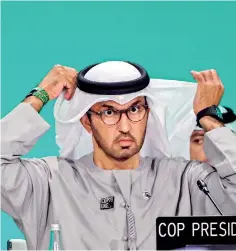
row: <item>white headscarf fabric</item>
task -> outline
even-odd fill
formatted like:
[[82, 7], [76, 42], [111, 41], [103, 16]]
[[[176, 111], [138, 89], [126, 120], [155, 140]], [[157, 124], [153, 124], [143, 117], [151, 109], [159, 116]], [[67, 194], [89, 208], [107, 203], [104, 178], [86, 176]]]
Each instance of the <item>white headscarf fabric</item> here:
[[[139, 92], [122, 95], [99, 95], [86, 93], [77, 88], [73, 97], [70, 101], [64, 100], [64, 92], [59, 96], [55, 104], [54, 113], [56, 124], [56, 141], [60, 149], [60, 156], [70, 159], [77, 159], [93, 151], [91, 135], [85, 130], [80, 122], [80, 118], [97, 102], [112, 100], [120, 104], [124, 104], [139, 96], [146, 96], [151, 111], [148, 120], [145, 140], [141, 152], [141, 156], [160, 157], [164, 155], [171, 157], [178, 156], [184, 156], [189, 148], [189, 138], [196, 124], [196, 119], [193, 110], [193, 101], [197, 85], [189, 82], [184, 82], [172, 80], [151, 79], [149, 86]], [[115, 82], [133, 80], [141, 76], [138, 70], [130, 64], [121, 61], [112, 61], [99, 64], [88, 71], [84, 78], [99, 82]]]

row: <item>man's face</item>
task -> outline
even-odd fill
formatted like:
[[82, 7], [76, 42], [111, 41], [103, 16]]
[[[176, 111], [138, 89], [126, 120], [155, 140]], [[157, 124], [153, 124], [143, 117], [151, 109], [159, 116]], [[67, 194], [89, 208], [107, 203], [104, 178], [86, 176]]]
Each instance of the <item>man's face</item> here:
[[204, 152], [203, 144], [204, 142], [204, 131], [202, 130], [194, 130], [191, 136], [190, 141], [190, 159], [193, 160], [198, 160], [202, 162], [207, 162], [207, 158]]
[[[139, 152], [142, 147], [144, 141], [149, 110], [147, 110], [146, 114], [142, 120], [137, 122], [130, 121], [124, 112], [120, 120], [117, 124], [113, 125], [108, 125], [104, 123], [100, 116], [92, 113], [89, 120], [86, 114], [81, 121], [84, 125], [88, 132], [92, 133], [94, 147], [94, 151], [97, 148], [103, 151], [107, 156], [119, 161], [124, 161], [130, 158]], [[96, 112], [106, 111], [106, 114], [110, 115], [112, 110], [124, 110], [131, 107], [133, 109], [132, 112], [136, 112], [138, 105], [145, 105], [145, 97], [138, 97], [123, 105], [121, 105], [113, 101], [100, 102], [92, 106], [90, 110]]]

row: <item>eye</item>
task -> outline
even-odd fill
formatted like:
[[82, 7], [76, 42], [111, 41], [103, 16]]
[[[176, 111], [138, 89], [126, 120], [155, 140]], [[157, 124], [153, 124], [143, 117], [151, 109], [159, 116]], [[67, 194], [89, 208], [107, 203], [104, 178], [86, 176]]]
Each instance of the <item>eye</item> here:
[[115, 115], [115, 112], [112, 110], [106, 110], [102, 112], [104, 113], [103, 114], [106, 116], [111, 116]]
[[130, 106], [130, 111], [131, 113], [135, 113], [139, 112], [140, 108], [140, 106], [132, 106], [131, 108]]
[[193, 143], [194, 143], [198, 145], [202, 145], [204, 141], [202, 140], [204, 139], [197, 139], [199, 138], [195, 139], [194, 138]]

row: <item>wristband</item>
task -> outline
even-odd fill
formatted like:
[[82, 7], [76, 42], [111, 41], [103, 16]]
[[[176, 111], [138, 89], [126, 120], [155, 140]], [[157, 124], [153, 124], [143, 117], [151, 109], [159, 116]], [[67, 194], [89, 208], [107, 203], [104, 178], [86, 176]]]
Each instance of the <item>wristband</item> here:
[[43, 103], [44, 106], [49, 100], [49, 96], [47, 92], [43, 89], [39, 87], [37, 87], [33, 89], [26, 97], [26, 98], [30, 96], [34, 96], [40, 99]]
[[197, 118], [197, 126], [201, 127], [202, 129], [202, 127], [199, 121], [200, 121], [200, 119], [206, 116], [209, 116], [223, 123], [224, 123], [222, 114], [218, 106], [214, 105], [209, 107], [208, 107], [204, 109], [199, 112], [198, 111]]

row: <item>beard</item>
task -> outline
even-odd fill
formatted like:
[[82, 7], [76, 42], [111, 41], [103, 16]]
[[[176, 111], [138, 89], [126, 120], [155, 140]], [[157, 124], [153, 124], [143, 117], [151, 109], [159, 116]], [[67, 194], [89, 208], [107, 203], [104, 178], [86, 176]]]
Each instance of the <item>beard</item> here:
[[[107, 156], [116, 160], [117, 161], [125, 161], [129, 159], [138, 153], [139, 153], [143, 145], [146, 133], [146, 127], [142, 135], [140, 142], [138, 143], [136, 139], [129, 132], [127, 133], [122, 133], [114, 140], [113, 141], [112, 146], [108, 146], [106, 141], [104, 137], [100, 134], [98, 129], [91, 123], [91, 127], [93, 135], [93, 137], [98, 146]], [[124, 147], [120, 146], [118, 142], [120, 138], [128, 138], [132, 140], [132, 144], [130, 146]]]

